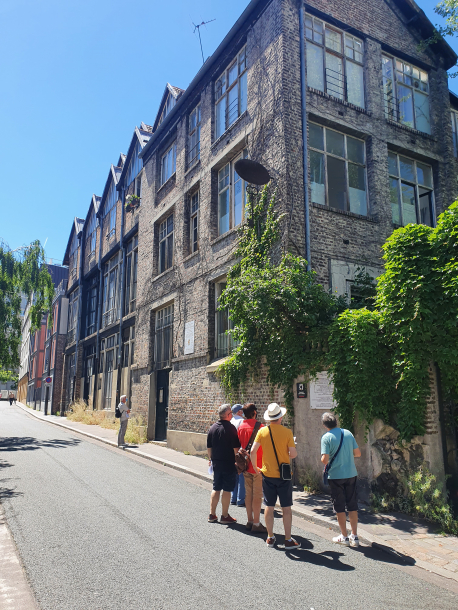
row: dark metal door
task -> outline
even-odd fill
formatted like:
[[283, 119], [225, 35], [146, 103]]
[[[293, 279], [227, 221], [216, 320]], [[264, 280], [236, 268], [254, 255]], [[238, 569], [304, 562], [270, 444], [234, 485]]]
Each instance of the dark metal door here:
[[156, 440], [164, 441], [167, 437], [168, 415], [169, 385], [169, 370], [157, 370], [156, 399], [156, 431], [155, 436]]

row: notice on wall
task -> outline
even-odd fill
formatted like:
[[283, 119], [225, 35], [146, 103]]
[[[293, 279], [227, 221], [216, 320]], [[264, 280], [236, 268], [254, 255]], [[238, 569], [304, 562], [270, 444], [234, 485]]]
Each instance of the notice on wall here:
[[327, 372], [319, 372], [316, 380], [310, 382], [310, 407], [313, 409], [317, 409], [330, 410], [336, 407], [336, 404], [332, 397], [333, 385], [330, 381], [327, 375]]
[[186, 355], [194, 353], [194, 321], [185, 323], [185, 337], [184, 354]]

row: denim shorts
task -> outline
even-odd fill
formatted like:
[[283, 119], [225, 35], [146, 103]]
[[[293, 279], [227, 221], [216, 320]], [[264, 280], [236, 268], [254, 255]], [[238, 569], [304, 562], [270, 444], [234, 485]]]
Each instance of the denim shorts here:
[[235, 469], [229, 472], [228, 471], [220, 470], [214, 467], [213, 480], [213, 490], [218, 491], [222, 490], [228, 492], [232, 492], [234, 489], [236, 481], [237, 473]]
[[271, 507], [275, 506], [278, 498], [280, 502], [281, 507], [289, 507], [293, 505], [292, 492], [292, 480], [285, 481], [280, 478], [272, 478], [263, 476], [262, 481], [262, 486], [265, 505]]

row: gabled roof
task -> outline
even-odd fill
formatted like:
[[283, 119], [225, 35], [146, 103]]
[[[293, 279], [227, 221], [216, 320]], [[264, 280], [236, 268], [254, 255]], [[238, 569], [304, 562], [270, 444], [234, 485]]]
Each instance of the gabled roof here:
[[[109, 173], [100, 202], [98, 212], [99, 217], [103, 212], [103, 206], [104, 208], [106, 198], [108, 194], [111, 182], [112, 180], [117, 185], [122, 172], [122, 167], [118, 166], [111, 165]], [[125, 160], [125, 155], [121, 154], [121, 158], [122, 156]]]
[[184, 92], [184, 90], [173, 86], [167, 83], [161, 101], [157, 115], [155, 121], [153, 125], [153, 132], [155, 131], [160, 123], [161, 116], [169, 96], [173, 96], [176, 102], [181, 96]]
[[67, 245], [63, 261], [63, 265], [69, 265], [70, 248], [73, 237], [73, 235], [79, 236], [82, 231], [84, 225], [85, 219], [79, 218], [80, 217], [75, 217], [73, 222], [72, 227]]
[[[125, 179], [132, 157], [135, 151], [137, 142], [139, 143], [142, 150], [146, 144], [152, 136], [152, 127], [147, 125], [142, 122], [139, 127], [141, 128], [135, 127], [134, 131], [128, 151], [128, 152], [125, 158], [118, 184], [118, 190], [120, 190], [122, 184]], [[149, 126], [150, 131], [145, 128]]]

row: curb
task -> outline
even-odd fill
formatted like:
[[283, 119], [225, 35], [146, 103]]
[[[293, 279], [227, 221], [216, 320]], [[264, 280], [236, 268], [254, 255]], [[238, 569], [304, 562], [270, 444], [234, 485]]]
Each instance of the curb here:
[[[384, 540], [377, 537], [366, 531], [359, 525], [358, 530], [358, 536], [360, 540], [372, 547], [386, 553], [407, 565], [416, 566], [443, 577], [453, 580], [458, 580], [453, 575], [435, 565], [415, 559], [407, 555], [404, 555], [386, 544]], [[155, 457], [140, 450], [131, 448], [124, 448], [122, 450], [190, 475], [210, 483], [214, 480], [212, 477], [204, 474], [172, 461]], [[38, 419], [99, 441], [111, 446], [117, 448], [117, 443], [90, 433], [78, 430], [65, 424], [47, 419], [44, 415], [29, 408], [20, 403], [15, 404], [26, 412]], [[292, 511], [293, 515], [339, 533], [340, 529], [337, 523], [329, 518], [319, 516], [310, 511], [303, 509], [299, 510], [293, 506]], [[276, 508], [281, 510], [280, 504], [276, 504]]]

